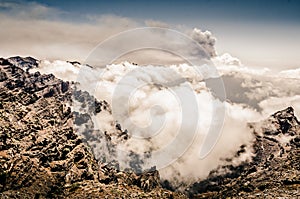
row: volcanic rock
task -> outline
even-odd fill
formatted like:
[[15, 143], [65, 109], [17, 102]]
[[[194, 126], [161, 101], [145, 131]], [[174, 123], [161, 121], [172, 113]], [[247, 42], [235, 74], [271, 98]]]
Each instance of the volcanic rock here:
[[[237, 166], [229, 165], [222, 166], [211, 172], [207, 179], [201, 181], [193, 184], [186, 191], [191, 198], [300, 198], [300, 149], [299, 145], [300, 139], [300, 124], [295, 116], [292, 106], [280, 111], [276, 112], [263, 122], [254, 124], [248, 124], [252, 128], [255, 139], [252, 145], [254, 154], [251, 162], [244, 162]], [[246, 152], [242, 150], [240, 153]]]
[[[27, 71], [39, 62], [31, 58], [14, 57], [0, 60], [0, 189], [0, 198], [102, 198], [186, 198], [183, 194], [171, 192], [160, 187], [158, 171], [153, 171], [139, 174], [117, 170], [96, 159], [88, 142], [96, 138], [92, 136], [88, 137], [82, 137], [82, 132], [77, 132], [75, 123], [90, 124], [90, 117], [72, 111], [70, 105], [72, 101], [72, 95], [82, 101], [83, 106], [95, 114], [105, 111], [110, 112], [109, 104], [104, 101], [98, 101], [85, 92], [75, 90], [75, 86], [71, 83], [60, 80], [51, 75], [42, 75], [38, 72], [32, 74]], [[120, 134], [126, 131], [120, 129], [115, 131]], [[112, 132], [106, 135], [114, 136]]]

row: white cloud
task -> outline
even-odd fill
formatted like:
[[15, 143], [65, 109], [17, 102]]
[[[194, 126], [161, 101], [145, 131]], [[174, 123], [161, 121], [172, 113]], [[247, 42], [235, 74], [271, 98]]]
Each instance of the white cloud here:
[[228, 53], [225, 53], [219, 56], [213, 57], [213, 62], [218, 66], [242, 66], [242, 65], [241, 61], [237, 58], [232, 56]]
[[[228, 100], [223, 102], [215, 98], [206, 86], [204, 79], [194, 68], [186, 64], [174, 65], [168, 67], [151, 65], [139, 66], [126, 62], [119, 64], [114, 64], [98, 69], [86, 68], [80, 71], [81, 65], [73, 65], [67, 62], [57, 61], [52, 62], [42, 61], [39, 70], [45, 73], [53, 73], [60, 78], [77, 81], [81, 81], [82, 88], [87, 90], [99, 99], [108, 101], [112, 105], [114, 118], [134, 136], [123, 144], [119, 145], [119, 149], [123, 152], [114, 157], [121, 161], [121, 166], [128, 167], [130, 159], [128, 154], [131, 150], [141, 154], [150, 150], [153, 157], [157, 158], [155, 163], [151, 158], [144, 158], [144, 170], [155, 165], [161, 170], [161, 178], [170, 180], [174, 183], [179, 182], [191, 183], [196, 180], [205, 178], [211, 170], [222, 164], [228, 164], [223, 161], [226, 157], [231, 157], [238, 149], [240, 145], [252, 143], [253, 137], [246, 123], [259, 121], [273, 113], [288, 106], [294, 106], [296, 115], [300, 116], [300, 91], [295, 85], [299, 84], [300, 80], [283, 77], [269, 70], [257, 70], [248, 68], [244, 66], [222, 66], [220, 70], [226, 87]], [[200, 151], [209, 132], [208, 130], [216, 118], [213, 111], [213, 107], [218, 107], [223, 104], [226, 110], [220, 136], [217, 143], [209, 154], [203, 159], [198, 158]], [[180, 138], [181, 144], [187, 148], [181, 148], [178, 144], [166, 155], [161, 156], [157, 155], [167, 147], [181, 132], [191, 132], [191, 126], [198, 126], [193, 137], [187, 135]], [[191, 88], [195, 96], [198, 108], [193, 104], [184, 107], [178, 96], [182, 92], [184, 96], [188, 96], [186, 88]], [[100, 115], [95, 118], [97, 129], [110, 129], [108, 124], [113, 121], [110, 115]], [[250, 148], [246, 154], [234, 160], [234, 164], [251, 159], [252, 153]], [[173, 155], [176, 161], [168, 165], [158, 164], [171, 159]], [[188, 109], [190, 113], [186, 115], [182, 115], [182, 108]], [[177, 160], [178, 151], [184, 153]], [[193, 111], [199, 111], [199, 118]], [[188, 119], [182, 122], [182, 116]], [[102, 151], [95, 154], [103, 155]], [[139, 136], [145, 136], [151, 138], [143, 138]], [[188, 143], [192, 145], [183, 144]]]
[[288, 78], [295, 78], [299, 79], [300, 75], [300, 68], [295, 69], [281, 71], [278, 75], [279, 77]]
[[[74, 66], [66, 62], [57, 61], [53, 62], [42, 62], [40, 70], [44, 72], [51, 72], [60, 77], [70, 80], [82, 81], [81, 86], [89, 85], [87, 89], [99, 99], [108, 101], [112, 105], [114, 118], [134, 136], [118, 148], [124, 152], [118, 154], [117, 159], [121, 160], [121, 166], [128, 166], [130, 159], [128, 155], [131, 150], [141, 154], [150, 150], [153, 159], [145, 158], [143, 168], [146, 169], [155, 165], [160, 169], [162, 178], [175, 181], [180, 180], [189, 183], [196, 179], [203, 178], [214, 168], [223, 163], [221, 159], [228, 157], [238, 149], [241, 144], [251, 142], [252, 138], [246, 122], [256, 120], [262, 116], [253, 110], [237, 104], [222, 102], [215, 98], [206, 86], [204, 78], [197, 73], [194, 68], [185, 64], [170, 67], [158, 66], [138, 66], [125, 62], [121, 64], [108, 65], [104, 68], [86, 73], [87, 77], [82, 77], [84, 73], [80, 72], [80, 66]], [[219, 129], [221, 133], [218, 143], [208, 155], [201, 160], [199, 155], [206, 136], [211, 136], [209, 130], [212, 125], [216, 123], [217, 115], [215, 115], [213, 109], [220, 113], [222, 106], [226, 109], [223, 128]], [[165, 155], [164, 151], [179, 135], [181, 144], [175, 144]], [[97, 125], [100, 129], [105, 128], [102, 124], [104, 118], [99, 116]], [[189, 101], [195, 97], [195, 104]], [[78, 80], [75, 74], [79, 75], [81, 79]], [[240, 125], [231, 125], [236, 122]], [[139, 136], [145, 136], [150, 138], [143, 138]], [[181, 112], [188, 109], [186, 113]], [[183, 103], [185, 99], [188, 103]], [[221, 117], [219, 122], [223, 122]], [[170, 162], [174, 158], [175, 162]]]
[[263, 109], [264, 114], [267, 115], [267, 114], [271, 114], [277, 110], [281, 110], [286, 108], [287, 107], [291, 106], [294, 108], [295, 114], [299, 121], [300, 117], [300, 96], [299, 94], [297, 95], [286, 96], [276, 97], [271, 97], [260, 102], [259, 104]]
[[[237, 95], [233, 98], [231, 95], [227, 102], [223, 102], [226, 107], [226, 113], [221, 135], [218, 142], [208, 156], [203, 159], [199, 159], [199, 151], [209, 127], [212, 121], [216, 117], [212, 113], [211, 105], [221, 103], [210, 94], [202, 78], [197, 75], [191, 66], [184, 65], [172, 66], [171, 69], [177, 72], [188, 81], [196, 94], [199, 107], [199, 126], [195, 139], [184, 155], [172, 164], [165, 168], [161, 168], [161, 177], [171, 179], [175, 182], [179, 179], [185, 182], [190, 182], [206, 176], [210, 170], [225, 162], [221, 160], [234, 154], [241, 144], [250, 144], [253, 138], [251, 133], [247, 126], [247, 122], [257, 122], [267, 117], [271, 114], [288, 106], [294, 106], [297, 117], [299, 116], [300, 100], [300, 90], [294, 86], [300, 84], [300, 79], [280, 78], [274, 73], [267, 70], [263, 74], [261, 71], [244, 67], [240, 68], [241, 70], [236, 69], [232, 76], [227, 76], [231, 81], [225, 81], [225, 86]], [[162, 120], [161, 113], [155, 112], [151, 114], [148, 111], [157, 104], [169, 105], [174, 108], [170, 108], [163, 109], [163, 113], [173, 118], [165, 120], [166, 124], [172, 124], [172, 126], [164, 126], [163, 137], [159, 136], [155, 139], [145, 141], [142, 146], [134, 144], [138, 140], [130, 140], [128, 146], [135, 146], [135, 150], [141, 149], [147, 151], [147, 146], [157, 149], [164, 147], [167, 142], [173, 138], [172, 132], [175, 132], [179, 125], [185, 126], [176, 118], [180, 113], [176, 108], [179, 106], [172, 102], [172, 95], [167, 94], [168, 90], [163, 89], [161, 90], [156, 87], [147, 87], [139, 92], [133, 108], [133, 118], [142, 123], [154, 119]], [[151, 74], [145, 71], [135, 74], [130, 77], [131, 86], [131, 91], [138, 87], [144, 81], [149, 83], [158, 81], [154, 77], [170, 81], [172, 77], [166, 68], [160, 67], [143, 66], [151, 70]], [[108, 66], [107, 70], [112, 72], [109, 77], [109, 81], [116, 85], [118, 81], [110, 79], [113, 77], [118, 79], [119, 76], [127, 75], [128, 70], [132, 70], [132, 66], [125, 65], [121, 65]], [[120, 122], [131, 132], [144, 132], [131, 123], [130, 118], [126, 117], [121, 117]], [[251, 159], [253, 151], [249, 150], [242, 158]], [[101, 88], [98, 90], [105, 90], [109, 92], [113, 90], [110, 83], [106, 82], [110, 85], [108, 89]], [[120, 97], [120, 106], [124, 103], [124, 99]], [[237, 159], [234, 164], [246, 159]], [[149, 133], [149, 128], [144, 134]], [[190, 117], [196, 117], [192, 113]], [[146, 168], [152, 165], [145, 165]], [[184, 84], [177, 85], [182, 87]]]

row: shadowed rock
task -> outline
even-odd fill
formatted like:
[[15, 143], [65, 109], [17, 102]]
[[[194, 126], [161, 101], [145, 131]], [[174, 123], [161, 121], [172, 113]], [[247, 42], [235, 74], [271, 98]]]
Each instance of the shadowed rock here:
[[[139, 198], [143, 197], [160, 198], [186, 198], [183, 194], [176, 193], [160, 188], [158, 172], [146, 173], [140, 176], [132, 172], [124, 172], [105, 166], [95, 158], [88, 144], [86, 139], [96, 139], [92, 136], [83, 138], [75, 129], [75, 122], [86, 125], [91, 119], [80, 113], [72, 112], [68, 104], [72, 103], [72, 95], [75, 87], [70, 83], [58, 79], [51, 75], [42, 75], [38, 72], [31, 74], [24, 71], [37, 66], [37, 61], [31, 58], [14, 57], [9, 59], [0, 59], [0, 187], [0, 198], [106, 198]], [[88, 110], [96, 114], [104, 110], [110, 112], [109, 104], [104, 101], [98, 101], [85, 92], [79, 91], [76, 96], [84, 103]], [[119, 130], [120, 135], [126, 131]]]

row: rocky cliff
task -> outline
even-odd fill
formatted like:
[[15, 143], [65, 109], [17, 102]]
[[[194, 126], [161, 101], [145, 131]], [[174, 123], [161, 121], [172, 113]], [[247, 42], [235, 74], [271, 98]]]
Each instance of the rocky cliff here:
[[[71, 92], [76, 92], [74, 100], [92, 102], [85, 98], [92, 98], [85, 92], [75, 90], [74, 84], [60, 80], [51, 75], [42, 75], [38, 72], [30, 74], [27, 69], [37, 66], [37, 61], [31, 58], [14, 57], [9, 59], [0, 59], [0, 188], [0, 198], [140, 198], [144, 197], [159, 198], [186, 198], [183, 194], [171, 192], [160, 187], [158, 171], [153, 170], [138, 174], [130, 171], [126, 172], [119, 171], [105, 163], [96, 161], [88, 142], [92, 140], [94, 136], [86, 137], [76, 132], [76, 126], [89, 121], [84, 114], [72, 111], [68, 105], [72, 102]], [[109, 105], [103, 101], [94, 100], [94, 104], [84, 104], [92, 107], [94, 112], [109, 111]], [[108, 132], [104, 138], [109, 141], [112, 135]], [[118, 124], [116, 133], [124, 133]]]
[[[291, 106], [286, 109], [275, 113], [265, 120], [260, 123], [252, 124], [248, 124], [252, 129], [256, 139], [250, 147], [242, 145], [240, 149], [235, 156], [227, 160], [229, 164], [221, 167], [211, 172], [207, 179], [200, 182], [195, 183], [185, 191], [193, 198], [225, 198], [229, 197], [240, 198], [300, 198], [300, 123], [294, 115], [294, 111]], [[247, 152], [245, 148], [250, 148], [253, 155], [252, 160], [235, 166], [231, 164], [237, 158]]]
[[[267, 119], [259, 123], [249, 125], [253, 132], [255, 139], [250, 146], [242, 145], [233, 157], [226, 159], [226, 164], [211, 172], [207, 178], [191, 185], [182, 193], [174, 192], [171, 185], [161, 184], [158, 171], [154, 169], [135, 174], [134, 170], [120, 171], [117, 162], [108, 159], [103, 153], [107, 144], [111, 150], [119, 142], [126, 141], [129, 137], [128, 132], [115, 122], [111, 122], [110, 131], [97, 131], [90, 128], [93, 124], [90, 116], [99, 114], [110, 113], [110, 106], [107, 102], [96, 100], [86, 92], [76, 89], [76, 84], [69, 82], [65, 82], [52, 75], [45, 75], [38, 73], [29, 73], [29, 69], [38, 67], [38, 61], [32, 58], [13, 57], [8, 59], [0, 59], [0, 198], [187, 198], [273, 198], [277, 197], [288, 198], [299, 198], [300, 184], [300, 124], [291, 107], [273, 114]], [[252, 153], [252, 159], [238, 164], [232, 163], [245, 153]], [[71, 103], [80, 103], [80, 111], [71, 109]], [[83, 124], [85, 128], [81, 128]]]

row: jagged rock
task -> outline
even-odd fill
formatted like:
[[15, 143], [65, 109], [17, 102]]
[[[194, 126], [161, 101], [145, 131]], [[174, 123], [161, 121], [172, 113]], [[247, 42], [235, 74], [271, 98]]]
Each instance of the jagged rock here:
[[149, 191], [157, 187], [160, 187], [160, 179], [159, 174], [157, 170], [155, 170], [153, 171], [145, 172], [140, 175], [138, 180], [138, 184], [143, 190], [148, 191]]
[[[251, 162], [244, 162], [237, 166], [228, 165], [222, 166], [211, 172], [207, 179], [193, 184], [186, 191], [191, 197], [200, 198], [224, 198], [228, 197], [249, 198], [273, 198], [277, 197], [288, 198], [296, 198], [300, 197], [299, 191], [300, 187], [299, 179], [300, 173], [300, 150], [299, 146], [300, 134], [300, 124], [295, 116], [292, 106], [280, 111], [276, 112], [263, 122], [250, 125], [256, 138], [253, 144], [254, 156]], [[237, 153], [244, 153], [241, 150]], [[225, 170], [228, 172], [220, 172]]]
[[66, 61], [69, 63], [73, 65], [80, 65], [80, 62], [76, 61]]
[[7, 76], [5, 72], [0, 71], [0, 82], [5, 81], [7, 78]]
[[[8, 59], [0, 59], [0, 144], [0, 198], [102, 198], [186, 198], [183, 194], [175, 193], [161, 188], [158, 184], [159, 176], [157, 171], [139, 176], [132, 172], [119, 171], [112, 167], [101, 167], [102, 163], [97, 161], [89, 146], [75, 129], [76, 120], [85, 125], [92, 125], [90, 116], [80, 113], [73, 112], [67, 104], [72, 103], [72, 96], [81, 101], [83, 110], [96, 114], [103, 110], [110, 112], [109, 104], [104, 101], [97, 101], [86, 92], [76, 90], [74, 85], [56, 78], [52, 75], [43, 75], [38, 72], [31, 74], [24, 71], [37, 66], [37, 61], [32, 58], [25, 58], [16, 57]], [[109, 136], [116, 137], [126, 131], [115, 128], [116, 136], [108, 132]], [[85, 136], [85, 141], [99, 138], [99, 134], [91, 135]]]
[[[94, 130], [91, 116], [98, 114], [111, 114], [111, 109], [107, 101], [98, 101], [87, 92], [76, 89], [74, 84], [57, 79], [53, 74], [43, 75], [38, 72], [31, 74], [27, 72], [30, 68], [38, 67], [38, 61], [31, 58], [24, 58], [17, 57], [9, 59], [0, 59], [0, 198], [187, 198], [182, 194], [166, 190], [161, 187], [159, 173], [155, 168], [148, 171], [142, 171], [140, 164], [143, 160], [137, 154], [131, 153], [128, 158], [132, 158], [129, 162], [133, 170], [120, 171], [119, 163], [102, 154], [100, 149], [96, 155], [93, 149], [102, 143], [111, 156], [115, 154], [114, 148], [120, 142], [124, 142], [131, 135], [116, 122], [111, 123], [112, 128], [108, 131]], [[192, 198], [295, 198], [299, 198], [300, 180], [300, 123], [294, 115], [294, 109], [290, 107], [275, 113], [262, 123], [249, 125], [253, 132], [255, 139], [251, 146], [242, 145], [237, 151], [234, 156], [228, 159], [228, 163], [211, 172], [207, 178], [188, 187], [185, 192]], [[254, 154], [251, 161], [245, 161], [238, 165], [231, 165], [230, 162], [247, 152], [248, 147], [252, 149]], [[73, 102], [79, 103], [79, 110], [73, 110], [68, 106]], [[173, 186], [166, 181], [163, 186], [171, 190]], [[84, 130], [80, 131], [82, 125]]]
[[7, 61], [8, 63], [16, 66], [21, 68], [26, 71], [28, 71], [28, 70], [38, 66], [38, 61], [35, 59], [31, 57], [27, 57], [23, 58], [18, 56], [14, 57], [11, 57], [7, 59]]
[[68, 91], [69, 87], [69, 83], [67, 82], [61, 82], [61, 89], [62, 93], [64, 93]]

